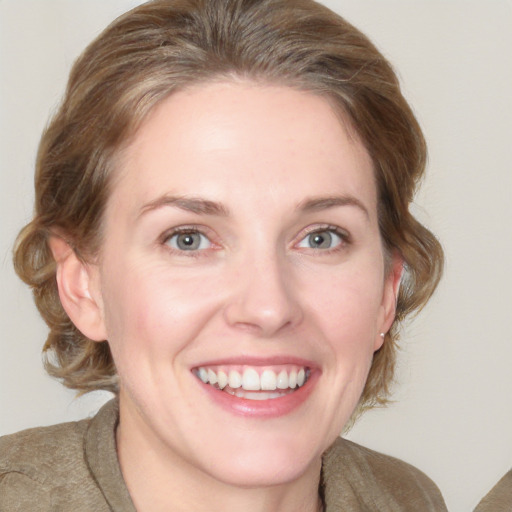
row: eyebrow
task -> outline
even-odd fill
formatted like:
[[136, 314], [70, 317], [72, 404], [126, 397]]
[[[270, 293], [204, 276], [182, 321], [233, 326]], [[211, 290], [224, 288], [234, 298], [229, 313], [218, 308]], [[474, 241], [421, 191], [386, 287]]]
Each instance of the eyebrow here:
[[223, 205], [219, 203], [201, 198], [195, 197], [179, 196], [167, 195], [167, 194], [157, 198], [142, 206], [139, 216], [143, 215], [148, 212], [162, 207], [169, 206], [174, 207], [197, 214], [214, 215], [225, 217], [229, 216], [229, 210]]
[[[230, 215], [229, 209], [220, 203], [198, 197], [178, 196], [169, 195], [165, 194], [143, 205], [140, 211], [139, 217], [148, 212], [167, 206], [174, 207], [200, 215], [212, 215], [226, 217]], [[347, 206], [353, 206], [359, 208], [369, 219], [369, 212], [362, 202], [353, 196], [345, 195], [341, 196], [313, 197], [300, 202], [297, 206], [295, 210], [306, 212], [314, 212], [326, 210], [332, 208]]]
[[315, 212], [337, 207], [348, 206], [353, 206], [361, 210], [367, 218], [370, 218], [369, 211], [360, 200], [353, 196], [347, 195], [341, 196], [315, 197], [300, 202], [296, 209], [307, 212]]

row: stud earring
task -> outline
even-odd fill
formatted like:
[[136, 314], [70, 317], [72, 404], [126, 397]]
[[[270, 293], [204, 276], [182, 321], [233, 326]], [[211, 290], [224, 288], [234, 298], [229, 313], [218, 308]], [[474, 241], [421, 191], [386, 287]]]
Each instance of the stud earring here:
[[380, 333], [381, 338], [385, 339], [383, 338], [385, 338], [385, 333], [383, 332]]

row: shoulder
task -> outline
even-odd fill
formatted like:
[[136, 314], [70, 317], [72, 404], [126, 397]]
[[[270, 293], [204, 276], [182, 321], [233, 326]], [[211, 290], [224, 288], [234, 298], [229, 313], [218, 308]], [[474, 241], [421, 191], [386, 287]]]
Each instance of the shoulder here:
[[91, 420], [84, 420], [47, 427], [34, 428], [0, 438], [0, 511], [7, 512], [27, 510], [41, 511], [54, 510], [61, 501], [72, 503], [75, 495], [85, 492], [95, 494], [94, 483], [90, 475], [84, 456], [84, 437]]
[[15, 471], [29, 475], [36, 479], [45, 479], [41, 470], [45, 469], [55, 475], [60, 469], [56, 463], [62, 464], [62, 462], [75, 460], [77, 455], [81, 453], [84, 434], [88, 424], [88, 419], [77, 422], [66, 423], [47, 427], [42, 427], [25, 430], [11, 435], [0, 437], [0, 473]]
[[344, 439], [339, 438], [324, 455], [323, 473], [324, 491], [327, 503], [330, 499], [338, 506], [350, 510], [359, 510], [400, 511], [419, 510], [433, 512], [446, 512], [446, 506], [439, 490], [430, 478], [413, 466], [396, 458], [374, 451]]
[[512, 470], [510, 470], [491, 490], [481, 501], [476, 508], [474, 512], [509, 512], [512, 508]]

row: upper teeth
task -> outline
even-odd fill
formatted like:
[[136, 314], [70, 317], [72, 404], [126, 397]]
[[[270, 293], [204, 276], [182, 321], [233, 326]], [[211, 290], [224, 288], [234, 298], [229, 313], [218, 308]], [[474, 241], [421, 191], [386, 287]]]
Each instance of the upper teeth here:
[[291, 389], [303, 386], [307, 379], [308, 372], [306, 368], [294, 367], [284, 368], [280, 370], [276, 371], [272, 369], [257, 369], [254, 367], [245, 367], [242, 369], [218, 369], [201, 367], [196, 370], [197, 376], [205, 383], [216, 385], [222, 390], [227, 386], [233, 389], [241, 388], [248, 391], [258, 391], [263, 390], [267, 391]]

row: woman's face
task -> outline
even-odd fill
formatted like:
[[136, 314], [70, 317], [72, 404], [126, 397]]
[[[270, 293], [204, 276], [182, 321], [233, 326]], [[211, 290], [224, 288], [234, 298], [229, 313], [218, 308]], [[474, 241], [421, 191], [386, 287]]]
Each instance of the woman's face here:
[[122, 439], [141, 438], [160, 456], [233, 485], [264, 485], [291, 481], [311, 470], [318, 472], [321, 454], [339, 434], [358, 402], [376, 349], [383, 343], [379, 332], [388, 330], [394, 315], [396, 278], [385, 273], [384, 256], [378, 228], [376, 191], [371, 160], [355, 134], [346, 129], [324, 98], [285, 87], [269, 87], [247, 83], [218, 83], [198, 86], [172, 95], [154, 110], [121, 157], [105, 216], [104, 239], [98, 265], [89, 269], [90, 287], [114, 357], [120, 380], [121, 424]]

